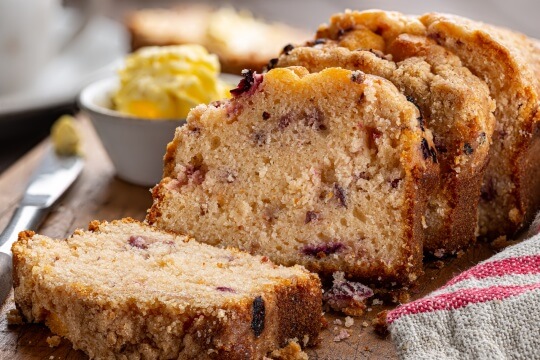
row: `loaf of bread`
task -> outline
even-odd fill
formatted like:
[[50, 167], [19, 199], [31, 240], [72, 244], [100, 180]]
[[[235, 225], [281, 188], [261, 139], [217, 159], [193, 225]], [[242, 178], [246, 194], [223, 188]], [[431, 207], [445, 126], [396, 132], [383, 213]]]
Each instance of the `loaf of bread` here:
[[314, 40], [303, 45], [290, 48], [270, 63], [270, 67], [292, 66], [297, 65], [306, 67], [310, 72], [317, 72], [329, 67], [337, 66], [380, 76], [392, 81], [419, 109], [425, 126], [432, 130], [441, 166], [441, 171], [436, 190], [429, 200], [426, 222], [424, 250], [439, 256], [457, 251], [471, 244], [476, 238], [478, 207], [483, 176], [488, 162], [494, 123], [493, 111], [495, 106], [485, 83], [470, 72], [455, 55], [422, 34], [423, 25], [416, 19], [399, 14], [380, 11], [348, 12], [332, 16], [329, 23], [320, 27]]
[[161, 229], [189, 234], [206, 243], [223, 247], [232, 246], [256, 254], [263, 254], [279, 264], [301, 264], [313, 271], [328, 275], [338, 270], [345, 272], [347, 277], [386, 285], [411, 283], [421, 272], [423, 228], [426, 199], [438, 173], [438, 160], [430, 131], [424, 128], [418, 109], [390, 82], [379, 77], [334, 67], [311, 75], [303, 67], [274, 69], [263, 75], [246, 71], [232, 99], [207, 106], [201, 105], [191, 111], [186, 126], [178, 128], [165, 156], [164, 179], [153, 190], [154, 203], [146, 220]]
[[159, 231], [129, 218], [109, 223], [91, 222], [89, 231], [78, 230], [67, 240], [57, 240], [23, 231], [12, 248], [13, 254], [15, 303], [26, 319], [31, 322], [44, 322], [53, 332], [70, 340], [75, 349], [81, 349], [93, 359], [260, 359], [270, 352], [284, 346], [293, 338], [305, 346], [317, 343], [321, 322], [321, 288], [319, 278], [299, 266], [288, 268], [274, 265], [267, 257], [255, 257], [239, 251], [221, 249], [198, 243], [191, 238]]
[[441, 14], [428, 14], [420, 17], [420, 21], [425, 25], [428, 36], [458, 55], [462, 61], [473, 73], [486, 82], [497, 105], [495, 112], [496, 124], [490, 160], [484, 179], [479, 211], [480, 234], [492, 237], [503, 234], [512, 235], [533, 217], [540, 206], [540, 140], [540, 113], [538, 109], [540, 101], [540, 48], [537, 42], [515, 32], [456, 16]]
[[128, 18], [126, 24], [131, 36], [132, 51], [144, 46], [176, 45], [193, 43], [203, 45], [211, 52], [219, 56], [223, 72], [238, 74], [245, 68], [260, 71], [270, 58], [274, 57], [284, 46], [291, 42], [298, 42], [307, 40], [310, 36], [302, 30], [278, 23], [267, 23], [255, 18], [250, 14], [244, 11], [238, 12], [231, 8], [214, 9], [208, 6], [191, 4], [187, 4], [170, 9], [144, 9], [133, 12]]

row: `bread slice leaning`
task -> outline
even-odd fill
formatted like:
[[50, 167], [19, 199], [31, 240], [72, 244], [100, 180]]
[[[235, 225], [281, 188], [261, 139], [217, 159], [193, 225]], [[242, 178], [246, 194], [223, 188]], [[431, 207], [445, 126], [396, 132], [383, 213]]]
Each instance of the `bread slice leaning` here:
[[78, 230], [68, 239], [58, 240], [23, 231], [13, 248], [15, 303], [29, 322], [44, 322], [53, 332], [70, 340], [75, 349], [81, 349], [93, 359], [261, 359], [268, 353], [286, 345], [290, 339], [296, 338], [302, 345], [312, 345], [317, 342], [321, 323], [321, 290], [319, 278], [299, 266], [288, 268], [275, 265], [265, 257], [256, 257], [234, 250], [218, 249], [195, 241], [191, 238], [159, 231], [131, 219], [110, 222], [91, 222], [89, 231]]
[[440, 177], [433, 194], [429, 199], [426, 220], [424, 251], [440, 256], [457, 251], [473, 243], [476, 239], [478, 207], [483, 176], [488, 162], [494, 123], [493, 111], [495, 106], [486, 84], [464, 67], [458, 57], [422, 34], [424, 27], [417, 19], [399, 14], [380, 11], [348, 12], [332, 16], [329, 23], [320, 27], [314, 40], [284, 52], [273, 62], [272, 66], [304, 66], [313, 73], [334, 66], [361, 71], [383, 77], [393, 82], [406, 97], [419, 108], [425, 126], [432, 131], [441, 167]]
[[538, 110], [540, 89], [540, 50], [537, 42], [515, 32], [452, 15], [432, 13], [421, 16], [420, 20], [426, 27], [427, 34], [438, 43], [454, 52], [473, 73], [486, 82], [497, 105], [495, 113], [496, 123], [490, 162], [485, 174], [480, 205], [480, 234], [493, 237], [503, 234], [512, 235], [534, 216], [540, 205], [540, 114]]
[[187, 119], [187, 125], [178, 129], [167, 149], [164, 178], [153, 190], [154, 203], [147, 216], [147, 221], [159, 228], [179, 233], [187, 233], [206, 243], [223, 247], [235, 247], [256, 254], [263, 254], [281, 265], [302, 264], [310, 270], [329, 275], [336, 271], [344, 271], [347, 277], [386, 285], [411, 283], [421, 273], [423, 234], [422, 217], [425, 211], [427, 197], [438, 170], [438, 161], [429, 130], [423, 128], [418, 109], [387, 80], [357, 71], [334, 68], [311, 74], [303, 67], [273, 69], [264, 75], [246, 72], [238, 88], [232, 91], [233, 99], [193, 109]]

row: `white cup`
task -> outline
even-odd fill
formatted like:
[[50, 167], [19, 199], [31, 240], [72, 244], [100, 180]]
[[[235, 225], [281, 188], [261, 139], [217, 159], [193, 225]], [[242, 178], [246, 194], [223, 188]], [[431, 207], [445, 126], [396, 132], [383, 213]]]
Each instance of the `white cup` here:
[[58, 22], [64, 11], [61, 5], [61, 0], [0, 0], [0, 94], [12, 93], [22, 89], [29, 84], [43, 68], [47, 62], [78, 35], [82, 32], [83, 27], [88, 23], [89, 11], [85, 12], [79, 27], [71, 34], [60, 39], [59, 34], [54, 31]]

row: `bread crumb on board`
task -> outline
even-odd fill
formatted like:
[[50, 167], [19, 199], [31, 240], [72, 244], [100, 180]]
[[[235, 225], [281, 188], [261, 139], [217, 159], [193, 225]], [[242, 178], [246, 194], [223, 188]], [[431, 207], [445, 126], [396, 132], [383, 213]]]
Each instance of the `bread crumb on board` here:
[[61, 338], [58, 336], [54, 335], [54, 336], [47, 337], [46, 342], [48, 343], [49, 347], [55, 347], [59, 346], [61, 342]]
[[388, 328], [388, 324], [386, 318], [387, 318], [388, 310], [383, 310], [377, 314], [377, 317], [372, 320], [372, 325], [375, 331], [378, 335], [382, 337], [386, 337], [389, 333]]
[[351, 336], [349, 332], [347, 330], [343, 329], [341, 329], [339, 333], [334, 337], [333, 341], [335, 342], [339, 342], [350, 337]]
[[14, 308], [8, 311], [6, 316], [8, 324], [9, 325], [20, 325], [24, 324], [24, 320], [18, 310]]
[[270, 353], [269, 357], [266, 357], [262, 360], [308, 360], [308, 355], [303, 351], [299, 345], [296, 340], [291, 340], [285, 347], [274, 351]]

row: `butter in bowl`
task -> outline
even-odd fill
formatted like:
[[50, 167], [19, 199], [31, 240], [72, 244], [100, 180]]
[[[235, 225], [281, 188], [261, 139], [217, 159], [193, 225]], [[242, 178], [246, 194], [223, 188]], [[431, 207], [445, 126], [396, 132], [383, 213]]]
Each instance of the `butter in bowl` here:
[[142, 48], [127, 57], [123, 68], [118, 72], [118, 76], [98, 81], [85, 88], [79, 96], [80, 106], [90, 118], [116, 170], [117, 176], [125, 181], [144, 186], [151, 186], [157, 183], [162, 176], [163, 158], [167, 143], [172, 140], [176, 128], [184, 124], [190, 109], [201, 103], [209, 103], [229, 96], [230, 87], [227, 82], [234, 79], [223, 79], [220, 73], [220, 65], [216, 56], [208, 53], [204, 47], [197, 45], [179, 45], [175, 46], [151, 47]]

